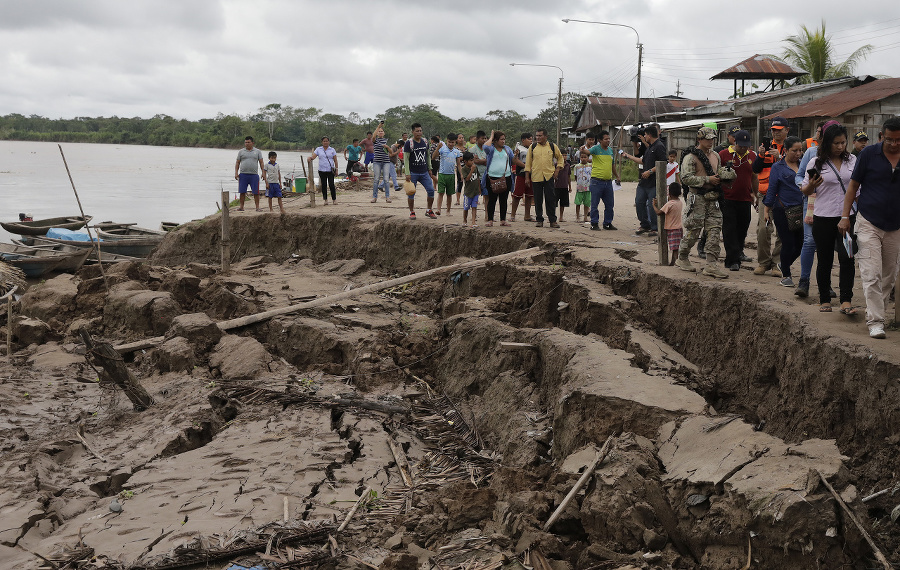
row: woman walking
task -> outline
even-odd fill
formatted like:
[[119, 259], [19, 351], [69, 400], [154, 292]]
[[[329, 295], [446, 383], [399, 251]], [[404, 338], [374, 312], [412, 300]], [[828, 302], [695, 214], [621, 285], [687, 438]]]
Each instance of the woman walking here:
[[[810, 161], [810, 168], [804, 175], [802, 191], [807, 197], [815, 192], [812, 232], [815, 241], [817, 258], [816, 277], [819, 291], [821, 312], [831, 312], [831, 275], [835, 249], [838, 253], [839, 266], [840, 312], [851, 316], [857, 312], [852, 306], [852, 292], [854, 284], [855, 265], [845, 248], [837, 227], [840, 221], [845, 196], [857, 158], [847, 150], [847, 129], [838, 123], [825, 129], [814, 161]], [[850, 215], [851, 228], [856, 223], [855, 203]]]
[[313, 155], [309, 157], [308, 161], [311, 169], [313, 160], [318, 158], [318, 172], [323, 196], [324, 204], [328, 205], [328, 189], [330, 185], [332, 203], [336, 204], [335, 174], [337, 171], [337, 153], [333, 147], [330, 147], [330, 139], [327, 137], [322, 137], [320, 146], [313, 151]]
[[490, 143], [483, 146], [486, 156], [486, 163], [481, 185], [483, 193], [487, 194], [488, 199], [486, 211], [486, 227], [492, 226], [497, 203], [500, 202], [500, 226], [510, 226], [506, 220], [507, 214], [507, 204], [510, 192], [513, 188], [512, 175], [512, 165], [524, 167], [523, 163], [515, 156], [511, 148], [505, 145], [506, 140], [505, 135], [502, 131], [492, 131]]
[[800, 256], [803, 240], [803, 195], [795, 180], [799, 166], [799, 160], [803, 153], [802, 142], [799, 138], [791, 136], [784, 141], [784, 157], [770, 168], [769, 187], [763, 202], [765, 206], [764, 218], [767, 225], [773, 222], [782, 242], [779, 269], [783, 276], [780, 285], [794, 288], [790, 266]]

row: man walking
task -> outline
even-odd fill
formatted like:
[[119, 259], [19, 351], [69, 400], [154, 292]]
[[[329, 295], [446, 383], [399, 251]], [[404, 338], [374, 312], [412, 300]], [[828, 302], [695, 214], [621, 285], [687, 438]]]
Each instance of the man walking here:
[[722, 224], [722, 236], [725, 248], [725, 266], [732, 271], [740, 270], [741, 261], [744, 261], [744, 243], [751, 221], [751, 206], [754, 194], [758, 188], [758, 175], [752, 172], [752, 165], [757, 155], [750, 149], [751, 143], [749, 132], [742, 129], [730, 135], [735, 143], [719, 153], [721, 163], [735, 172], [735, 180], [722, 182], [723, 198], [721, 202]]
[[531, 187], [533, 191], [536, 227], [543, 227], [544, 217], [544, 208], [546, 210], [550, 228], [559, 228], [555, 212], [556, 204], [555, 179], [563, 165], [563, 157], [558, 147], [553, 142], [548, 142], [545, 129], [538, 129], [535, 134], [536, 142], [531, 145], [528, 152], [525, 168], [526, 185]]
[[[758, 191], [756, 197], [755, 206], [758, 210], [768, 189], [770, 167], [780, 159], [784, 153], [783, 144], [789, 133], [789, 126], [787, 120], [782, 117], [775, 117], [771, 124], [771, 131], [772, 139], [770, 145], [760, 144], [752, 170], [758, 175], [759, 182]], [[757, 250], [758, 266], [754, 271], [754, 275], [762, 275], [771, 270], [772, 275], [781, 278], [782, 274], [778, 267], [777, 261], [780, 257], [781, 241], [774, 228], [774, 224], [767, 224], [763, 215], [759, 214], [758, 218], [757, 231]], [[774, 235], [774, 250], [772, 246], [772, 236]]]
[[718, 133], [710, 127], [703, 127], [698, 130], [696, 147], [692, 147], [682, 162], [681, 173], [683, 184], [689, 187], [690, 191], [687, 197], [687, 210], [684, 220], [684, 229], [686, 233], [681, 243], [675, 264], [684, 271], [695, 271], [688, 258], [689, 252], [699, 238], [701, 231], [705, 230], [707, 237], [705, 249], [706, 264], [701, 272], [706, 275], [724, 280], [729, 275], [718, 267], [718, 262], [722, 224], [722, 215], [718, 201], [721, 197], [721, 184], [723, 180], [734, 180], [736, 176], [735, 170], [722, 167], [720, 155], [712, 150], [714, 141], [718, 138]]
[[599, 202], [604, 202], [603, 230], [617, 230], [612, 224], [614, 209], [614, 196], [612, 180], [620, 181], [614, 159], [614, 153], [610, 145], [611, 139], [610, 132], [603, 130], [599, 135], [600, 143], [588, 149], [592, 159], [590, 190], [591, 197], [590, 220], [592, 230], [599, 230]]
[[262, 153], [259, 149], [254, 149], [254, 140], [252, 136], [247, 136], [244, 141], [244, 148], [239, 151], [235, 165], [235, 180], [239, 181], [239, 186], [238, 190], [240, 198], [240, 203], [238, 211], [243, 211], [246, 194], [248, 187], [253, 195], [256, 208], [256, 211], [261, 211], [259, 204], [260, 198], [259, 194], [260, 170], [265, 173], [265, 166]]
[[[412, 123], [411, 128], [414, 138], [406, 140], [403, 147], [404, 159], [407, 173], [406, 182], [412, 182], [414, 189], [419, 182], [425, 188], [427, 196], [427, 207], [426, 216], [433, 219], [437, 216], [433, 214], [432, 208], [434, 199], [434, 188], [432, 179], [429, 172], [428, 141], [422, 137], [422, 126], [418, 123]], [[415, 193], [408, 195], [408, 203], [410, 211], [410, 219], [416, 219], [414, 204]]]
[[882, 131], [882, 142], [864, 148], [860, 153], [845, 195], [842, 216], [838, 225], [839, 230], [843, 235], [850, 231], [850, 214], [854, 200], [858, 199], [858, 211], [856, 223], [859, 268], [866, 304], [866, 318], [870, 337], [882, 339], [886, 336], [884, 331], [885, 309], [897, 275], [900, 256], [900, 117], [893, 117], [884, 123]]
[[654, 125], [649, 125], [644, 130], [643, 139], [647, 146], [641, 158], [626, 153], [623, 156], [643, 166], [636, 192], [635, 203], [636, 212], [639, 222], [639, 227], [635, 234], [646, 234], [650, 236], [657, 236], [657, 217], [653, 209], [652, 201], [656, 196], [655, 166], [657, 161], [667, 162], [667, 154], [665, 146], [660, 139], [658, 128]]
[[372, 132], [367, 132], [366, 137], [360, 143], [365, 153], [364, 160], [364, 166], [368, 171], [368, 167], [374, 160], [374, 141]]

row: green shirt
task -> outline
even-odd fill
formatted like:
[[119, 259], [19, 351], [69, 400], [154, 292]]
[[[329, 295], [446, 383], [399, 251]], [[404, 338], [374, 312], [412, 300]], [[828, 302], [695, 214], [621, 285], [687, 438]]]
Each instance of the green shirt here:
[[481, 182], [480, 178], [477, 174], [477, 169], [474, 165], [471, 169], [465, 165], [461, 168], [464, 182], [463, 195], [469, 198], [473, 198], [481, 193]]
[[614, 152], [611, 145], [605, 150], [599, 143], [589, 149], [592, 159], [591, 177], [603, 180], [612, 180], [612, 171]]

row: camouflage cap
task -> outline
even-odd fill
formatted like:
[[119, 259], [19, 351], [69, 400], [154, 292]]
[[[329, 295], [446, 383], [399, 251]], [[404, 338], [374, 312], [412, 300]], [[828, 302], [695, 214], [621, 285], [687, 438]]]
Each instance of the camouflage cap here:
[[712, 128], [708, 127], [703, 127], [698, 130], [697, 139], [718, 139], [718, 134], [716, 130]]

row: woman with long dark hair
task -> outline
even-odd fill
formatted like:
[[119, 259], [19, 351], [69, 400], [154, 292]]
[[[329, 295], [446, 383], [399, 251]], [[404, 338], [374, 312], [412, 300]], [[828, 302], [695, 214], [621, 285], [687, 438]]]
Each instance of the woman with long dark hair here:
[[802, 213], [803, 195], [795, 180], [803, 150], [801, 139], [790, 135], [784, 142], [784, 157], [771, 166], [769, 177], [769, 187], [763, 202], [765, 206], [764, 220], [766, 224], [773, 223], [782, 241], [779, 268], [783, 276], [780, 285], [794, 288], [790, 266], [799, 257], [803, 242]]
[[335, 173], [337, 172], [337, 154], [334, 148], [330, 146], [330, 138], [324, 135], [321, 139], [321, 145], [314, 150], [312, 155], [307, 159], [311, 169], [313, 160], [318, 159], [318, 172], [320, 180], [324, 204], [328, 205], [328, 188], [331, 191], [332, 203], [336, 203]]
[[[852, 306], [852, 292], [854, 283], [855, 265], [845, 248], [837, 227], [840, 222], [844, 199], [857, 158], [847, 150], [848, 137], [846, 128], [839, 124], [834, 124], [825, 129], [815, 160], [810, 162], [811, 168], [804, 175], [802, 191], [805, 195], [816, 194], [813, 216], [812, 232], [816, 245], [817, 264], [816, 276], [820, 299], [820, 312], [831, 312], [831, 275], [835, 249], [838, 253], [841, 314], [852, 315], [857, 312]], [[851, 228], [856, 221], [855, 205], [850, 215]]]
[[[482, 189], [488, 198], [486, 211], [485, 226], [489, 227], [493, 225], [493, 220], [497, 202], [500, 202], [500, 226], [506, 226], [510, 224], [506, 221], [507, 211], [507, 204], [510, 192], [513, 188], [512, 175], [512, 165], [523, 166], [525, 165], [515, 156], [511, 148], [505, 144], [506, 140], [505, 134], [501, 131], [492, 131], [490, 143], [483, 146], [486, 154], [486, 162], [484, 174], [482, 180]], [[502, 189], [498, 192], [493, 188], [499, 183]]]

